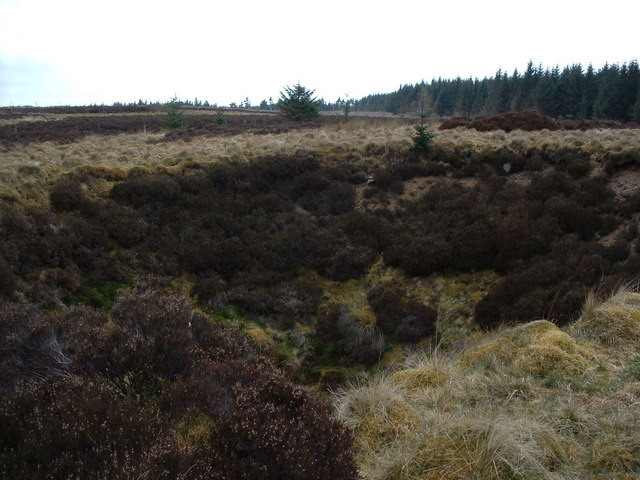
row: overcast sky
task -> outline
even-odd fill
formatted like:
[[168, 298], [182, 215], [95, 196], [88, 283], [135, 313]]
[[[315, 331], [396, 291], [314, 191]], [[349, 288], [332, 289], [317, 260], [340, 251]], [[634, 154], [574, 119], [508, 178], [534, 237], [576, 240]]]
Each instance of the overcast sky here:
[[249, 98], [253, 105], [272, 96], [275, 102], [283, 86], [301, 83], [329, 102], [347, 94], [354, 98], [396, 90], [402, 84], [442, 78], [493, 76], [499, 67], [511, 73], [516, 68], [522, 71], [530, 59], [547, 67], [579, 63], [599, 68], [605, 63], [624, 63], [640, 56], [639, 18], [640, 0], [538, 0], [534, 2], [511, 0], [394, 0], [382, 1], [226, 0], [222, 1], [100, 0], [0, 0], [0, 105], [110, 104], [116, 101], [128, 102], [140, 99], [166, 101], [175, 94], [181, 99], [196, 98], [223, 105]]

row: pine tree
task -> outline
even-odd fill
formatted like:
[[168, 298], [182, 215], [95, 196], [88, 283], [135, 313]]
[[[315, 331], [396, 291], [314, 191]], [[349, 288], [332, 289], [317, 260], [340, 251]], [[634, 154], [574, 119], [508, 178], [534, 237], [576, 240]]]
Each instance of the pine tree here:
[[539, 78], [538, 70], [533, 66], [533, 62], [530, 60], [527, 65], [527, 68], [521, 79], [521, 86], [519, 103], [517, 107], [518, 110], [526, 110], [534, 107], [534, 94]]
[[640, 89], [639, 87], [637, 94], [636, 102], [634, 104], [631, 108], [630, 115], [630, 119], [635, 122], [640, 123]]
[[560, 75], [557, 86], [558, 109], [557, 114], [570, 118], [574, 118], [578, 116], [580, 109], [580, 105], [582, 97], [583, 83], [584, 77], [581, 64], [573, 64], [575, 65], [565, 67]]
[[165, 126], [171, 128], [175, 128], [184, 127], [186, 124], [186, 120], [184, 119], [183, 112], [179, 109], [180, 103], [175, 96], [174, 96], [167, 105], [167, 116], [165, 120]]
[[618, 107], [616, 104], [616, 90], [618, 86], [620, 70], [618, 66], [605, 64], [598, 74], [599, 79], [597, 96], [594, 103], [594, 116], [597, 118], [612, 119], [616, 119], [616, 115]]
[[593, 108], [598, 90], [598, 79], [591, 64], [590, 63], [584, 76], [582, 96], [579, 114], [579, 118], [586, 119], [591, 119], [593, 116]]
[[417, 154], [422, 155], [430, 153], [432, 141], [436, 134], [432, 131], [426, 123], [427, 113], [430, 108], [431, 100], [425, 85], [422, 83], [420, 90], [420, 123], [413, 126], [415, 133], [412, 137], [414, 143], [413, 150]]
[[509, 85], [508, 74], [499, 69], [490, 84], [489, 91], [489, 97], [485, 107], [486, 107], [485, 114], [492, 114], [506, 112], [509, 108]]
[[550, 72], [548, 69], [541, 73], [535, 92], [535, 100], [534, 104], [536, 108], [540, 113], [554, 117], [558, 116], [560, 112], [560, 99], [558, 93], [558, 86], [560, 74], [559, 67], [555, 65]]
[[320, 103], [313, 95], [316, 90], [309, 90], [298, 83], [292, 87], [285, 86], [283, 91], [280, 95], [280, 99], [278, 102], [278, 107], [285, 116], [297, 121], [315, 119], [319, 117], [319, 109]]
[[637, 109], [640, 108], [639, 102], [640, 100], [640, 67], [637, 61], [633, 59], [628, 66], [627, 72], [627, 76], [623, 84], [623, 90], [621, 102], [626, 110], [626, 120], [639, 121]]

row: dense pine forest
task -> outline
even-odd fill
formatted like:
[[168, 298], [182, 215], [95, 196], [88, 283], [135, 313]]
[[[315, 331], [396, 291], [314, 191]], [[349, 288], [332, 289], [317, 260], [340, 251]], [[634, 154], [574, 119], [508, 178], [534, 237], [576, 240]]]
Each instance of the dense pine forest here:
[[[490, 115], [508, 111], [523, 111], [532, 108], [548, 116], [582, 119], [596, 118], [623, 121], [640, 121], [640, 69], [635, 59], [626, 64], [606, 64], [597, 70], [590, 64], [586, 69], [579, 64], [563, 67], [544, 68], [529, 62], [523, 74], [516, 69], [511, 75], [499, 69], [493, 77], [481, 79], [476, 78], [434, 79], [429, 83], [406, 84], [393, 93], [369, 95], [354, 102], [353, 109], [360, 111], [386, 111], [394, 113], [414, 112], [420, 110], [422, 90], [426, 93], [428, 109], [432, 115], [441, 117]], [[340, 99], [337, 104], [343, 103]]]

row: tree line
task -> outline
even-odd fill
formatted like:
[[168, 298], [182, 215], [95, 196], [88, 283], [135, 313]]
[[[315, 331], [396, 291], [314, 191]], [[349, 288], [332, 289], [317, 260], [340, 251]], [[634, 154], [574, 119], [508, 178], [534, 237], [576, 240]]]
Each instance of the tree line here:
[[416, 112], [420, 110], [421, 95], [426, 91], [429, 101], [429, 113], [433, 116], [475, 116], [534, 109], [547, 116], [582, 119], [596, 118], [623, 121], [640, 121], [640, 69], [636, 59], [628, 63], [618, 64], [606, 64], [597, 70], [590, 64], [585, 70], [580, 63], [561, 68], [557, 66], [550, 68], [536, 67], [530, 60], [523, 74], [516, 69], [511, 75], [499, 69], [493, 77], [480, 79], [476, 78], [434, 79], [430, 83], [404, 84], [394, 93], [369, 95], [354, 102], [353, 109], [361, 111], [386, 111], [394, 113]]

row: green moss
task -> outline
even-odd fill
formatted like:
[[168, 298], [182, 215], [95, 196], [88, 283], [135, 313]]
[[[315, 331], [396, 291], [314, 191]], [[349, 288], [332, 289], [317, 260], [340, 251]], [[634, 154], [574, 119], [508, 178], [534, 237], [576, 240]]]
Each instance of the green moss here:
[[206, 308], [207, 312], [216, 323], [234, 323], [244, 324], [245, 319], [238, 308], [233, 305], [225, 305], [224, 307], [218, 308]]
[[130, 287], [129, 284], [110, 281], [98, 285], [92, 286], [87, 286], [73, 296], [72, 305], [86, 305], [98, 308], [101, 308], [106, 311], [110, 309], [114, 304], [116, 295], [119, 290]]
[[321, 339], [314, 338], [312, 341], [312, 349], [314, 356], [314, 364], [320, 366], [328, 366], [335, 365], [336, 361], [336, 345], [333, 343], [320, 340]]

